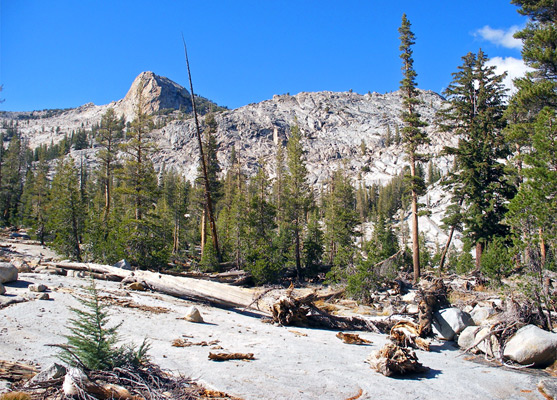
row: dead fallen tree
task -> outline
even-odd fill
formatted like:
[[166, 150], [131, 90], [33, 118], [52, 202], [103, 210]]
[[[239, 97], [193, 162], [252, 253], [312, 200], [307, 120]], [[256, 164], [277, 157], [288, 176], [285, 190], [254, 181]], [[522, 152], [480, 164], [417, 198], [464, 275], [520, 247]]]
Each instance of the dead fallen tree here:
[[8, 380], [13, 382], [16, 381], [26, 380], [31, 378], [39, 372], [34, 366], [22, 363], [5, 361], [0, 360], [0, 379]]
[[370, 331], [378, 333], [385, 333], [389, 331], [391, 323], [384, 321], [378, 321], [374, 322], [358, 317], [344, 317], [332, 315], [318, 308], [314, 303], [315, 296], [311, 294], [300, 298], [295, 298], [291, 294], [287, 294], [279, 299], [272, 307], [272, 316], [275, 323], [285, 326], [297, 326], [338, 330], [355, 330]]
[[50, 263], [53, 267], [69, 270], [82, 271], [97, 274], [95, 277], [103, 276], [108, 277], [116, 277], [121, 281], [128, 283], [139, 282], [152, 290], [180, 298], [209, 303], [213, 305], [225, 307], [251, 308], [270, 315], [270, 308], [263, 299], [253, 302], [258, 296], [258, 290], [233, 286], [222, 283], [205, 280], [139, 270], [132, 271], [105, 265], [86, 263]]

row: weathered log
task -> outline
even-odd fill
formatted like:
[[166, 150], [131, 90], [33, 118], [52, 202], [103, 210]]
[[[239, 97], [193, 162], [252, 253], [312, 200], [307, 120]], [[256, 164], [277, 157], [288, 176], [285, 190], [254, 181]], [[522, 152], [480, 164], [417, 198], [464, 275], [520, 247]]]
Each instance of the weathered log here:
[[255, 289], [237, 287], [218, 282], [179, 276], [174, 276], [142, 270], [131, 271], [106, 265], [87, 263], [50, 263], [55, 267], [80, 271], [87, 271], [98, 275], [93, 275], [97, 277], [108, 276], [116, 277], [127, 282], [140, 282], [153, 290], [176, 297], [191, 300], [206, 302], [216, 306], [229, 307], [250, 308], [270, 315], [270, 307], [264, 300], [254, 301], [258, 296], [259, 291]]
[[32, 378], [34, 376], [38, 373], [38, 369], [31, 365], [20, 363], [0, 360], [0, 379], [11, 381], [18, 381]]
[[414, 373], [424, 372], [428, 370], [428, 368], [423, 366], [418, 360], [416, 353], [408, 348], [401, 347], [393, 343], [387, 343], [383, 348], [371, 354], [366, 361], [370, 364], [372, 368], [386, 376], [399, 375], [404, 375]]
[[208, 358], [213, 361], [217, 361], [238, 360], [254, 360], [254, 354], [252, 353], [211, 353], [210, 351]]
[[421, 289], [418, 294], [419, 301], [418, 305], [419, 315], [419, 322], [420, 336], [423, 337], [431, 336], [432, 334], [433, 313], [448, 304], [447, 295], [447, 291], [442, 279], [436, 279], [429, 287]]

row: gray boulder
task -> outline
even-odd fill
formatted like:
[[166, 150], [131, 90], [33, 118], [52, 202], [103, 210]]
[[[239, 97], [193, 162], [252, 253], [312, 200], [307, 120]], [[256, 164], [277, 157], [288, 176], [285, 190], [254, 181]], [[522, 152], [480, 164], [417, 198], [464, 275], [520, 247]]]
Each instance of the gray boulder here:
[[114, 267], [126, 270], [132, 270], [131, 266], [127, 260], [123, 259], [114, 264]]
[[496, 314], [495, 308], [476, 305], [472, 311], [470, 313], [472, 320], [475, 325], [480, 325], [492, 316]]
[[[492, 357], [500, 354], [500, 345], [494, 335], [490, 335], [490, 327], [467, 326], [460, 334], [458, 338], [458, 345], [462, 350], [466, 350], [470, 349], [471, 352], [476, 353], [481, 352]], [[475, 343], [477, 346], [472, 347]]]
[[527, 325], [517, 331], [506, 344], [503, 355], [507, 358], [520, 364], [525, 365], [532, 364], [537, 367], [542, 367], [552, 364], [557, 358], [557, 334], [545, 331], [534, 325]]
[[0, 263], [0, 283], [6, 283], [10, 282], [15, 281], [18, 279], [18, 270], [13, 264], [5, 262], [1, 262], [3, 263]]
[[453, 340], [456, 335], [464, 330], [468, 326], [473, 325], [470, 316], [459, 309], [459, 308], [454, 307], [441, 310], [435, 313], [432, 328], [434, 333], [442, 340]]
[[23, 386], [28, 387], [38, 384], [46, 382], [63, 377], [65, 376], [66, 372], [66, 368], [60, 364], [54, 363], [36, 375]]

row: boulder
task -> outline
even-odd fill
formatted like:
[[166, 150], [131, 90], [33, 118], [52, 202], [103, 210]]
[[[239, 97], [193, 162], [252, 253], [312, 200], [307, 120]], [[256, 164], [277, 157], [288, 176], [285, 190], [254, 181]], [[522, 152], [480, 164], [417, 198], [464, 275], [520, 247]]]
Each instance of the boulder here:
[[19, 273], [23, 273], [30, 272], [32, 271], [32, 267], [25, 261], [20, 259], [16, 260], [13, 260], [11, 261], [12, 263], [17, 269]]
[[406, 294], [401, 297], [402, 301], [406, 302], [407, 303], [416, 303], [417, 291], [413, 290], [414, 291], [410, 291]]
[[123, 259], [114, 264], [114, 267], [126, 270], [132, 270], [131, 266], [127, 260]]
[[0, 285], [0, 295], [4, 295], [6, 292], [6, 290], [3, 284], [1, 282]]
[[45, 292], [47, 288], [44, 284], [32, 284], [28, 286], [29, 291], [36, 292]]
[[557, 358], [557, 334], [545, 331], [534, 325], [527, 325], [517, 331], [506, 344], [503, 355], [509, 359], [523, 365], [527, 365], [532, 364], [537, 367], [547, 366], [553, 363]]
[[[496, 354], [500, 354], [500, 346], [495, 336], [488, 337], [490, 333], [490, 327], [468, 326], [460, 334], [458, 338], [458, 344], [461, 349], [464, 350], [470, 349], [471, 352], [476, 353], [481, 352], [492, 357]], [[476, 342], [477, 344], [475, 347], [471, 348]]]
[[470, 316], [459, 309], [459, 308], [454, 307], [441, 310], [435, 313], [433, 323], [432, 325], [433, 331], [441, 340], [451, 340], [459, 333], [472, 323]]
[[188, 321], [198, 323], [203, 323], [204, 321], [199, 311], [196, 307], [192, 306], [186, 310], [186, 314], [184, 318]]
[[18, 279], [18, 271], [16, 267], [12, 264], [11, 263], [1, 262], [0, 265], [0, 283], [6, 283], [10, 282], [15, 281]]
[[470, 317], [471, 317], [474, 324], [479, 326], [480, 325], [492, 316], [496, 314], [495, 308], [476, 305], [472, 311], [471, 310]]
[[36, 298], [39, 300], [50, 300], [50, 297], [48, 293], [41, 293], [39, 294], [38, 294]]
[[23, 386], [27, 387], [46, 382], [63, 377], [66, 373], [66, 368], [60, 364], [54, 363], [36, 375]]

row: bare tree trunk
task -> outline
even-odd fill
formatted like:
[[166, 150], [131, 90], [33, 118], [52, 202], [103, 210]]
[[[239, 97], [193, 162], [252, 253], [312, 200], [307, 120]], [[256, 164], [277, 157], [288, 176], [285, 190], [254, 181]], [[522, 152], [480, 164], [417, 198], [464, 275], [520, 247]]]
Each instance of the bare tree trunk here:
[[[414, 188], [412, 190], [412, 230], [413, 228], [412, 237], [413, 261], [413, 282], [416, 283], [420, 280], [420, 276], [419, 243], [418, 210], [418, 204], [417, 194]], [[413, 179], [416, 175], [415, 161], [413, 159], [410, 164], [411, 170], [411, 175]]]
[[221, 257], [217, 235], [217, 230], [213, 212], [209, 180], [201, 136], [193, 88], [186, 45], [182, 35], [183, 40], [185, 55], [190, 86], [190, 92], [192, 105], [196, 127], [197, 136], [203, 175], [204, 179], [205, 192], [207, 215], [209, 222], [215, 251], [218, 262], [221, 262]]
[[206, 209], [204, 208], [202, 213], [201, 224], [201, 255], [205, 254], [204, 253], [206, 242]]
[[547, 255], [546, 252], [546, 248], [545, 241], [543, 235], [543, 228], [540, 227], [538, 231], [539, 235], [540, 245], [540, 252], [542, 269], [545, 265]]
[[443, 271], [443, 267], [445, 262], [446, 255], [448, 251], [455, 230], [455, 226], [452, 226], [450, 230], [448, 238], [442, 253], [439, 264], [439, 272]]
[[478, 241], [476, 244], [475, 249], [476, 251], [475, 268], [474, 272], [479, 272], [481, 267], [481, 258], [483, 250], [483, 245], [482, 243]]

